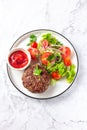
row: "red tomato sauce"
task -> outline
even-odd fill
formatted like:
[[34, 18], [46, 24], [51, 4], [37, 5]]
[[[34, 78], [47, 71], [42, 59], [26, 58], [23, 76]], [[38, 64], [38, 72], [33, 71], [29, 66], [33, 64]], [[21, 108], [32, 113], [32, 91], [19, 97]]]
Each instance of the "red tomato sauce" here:
[[27, 65], [28, 61], [28, 57], [27, 56], [23, 51], [19, 50], [14, 52], [9, 56], [9, 59], [8, 59], [11, 66], [13, 66], [15, 68], [22, 68]]

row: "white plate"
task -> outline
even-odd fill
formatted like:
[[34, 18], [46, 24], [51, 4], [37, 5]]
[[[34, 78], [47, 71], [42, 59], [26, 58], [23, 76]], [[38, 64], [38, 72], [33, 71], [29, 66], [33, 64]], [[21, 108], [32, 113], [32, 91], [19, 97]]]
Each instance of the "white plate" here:
[[[23, 71], [18, 71], [11, 69], [7, 64], [7, 72], [10, 79], [15, 88], [25, 95], [33, 98], [40, 99], [47, 99], [52, 98], [58, 96], [63, 93], [69, 88], [70, 88], [70, 87], [74, 81], [70, 84], [65, 81], [67, 80], [63, 79], [62, 79], [59, 81], [53, 86], [49, 86], [48, 90], [43, 93], [39, 94], [34, 94], [29, 91], [25, 88], [24, 87], [22, 83], [21, 76], [22, 78]], [[27, 48], [27, 46], [26, 46], [29, 41], [29, 36], [32, 34], [36, 34], [38, 36], [42, 34], [43, 33], [52, 33], [52, 35], [53, 35], [61, 42], [66, 46], [70, 47], [70, 48], [72, 52], [72, 62], [75, 64], [76, 68], [76, 74], [77, 76], [78, 69], [78, 57], [75, 49], [69, 40], [62, 35], [56, 32], [51, 30], [41, 29], [39, 30], [35, 30], [27, 33], [18, 38], [12, 46], [10, 50], [16, 47], [20, 47]], [[74, 80], [75, 80], [76, 76], [75, 76]]]

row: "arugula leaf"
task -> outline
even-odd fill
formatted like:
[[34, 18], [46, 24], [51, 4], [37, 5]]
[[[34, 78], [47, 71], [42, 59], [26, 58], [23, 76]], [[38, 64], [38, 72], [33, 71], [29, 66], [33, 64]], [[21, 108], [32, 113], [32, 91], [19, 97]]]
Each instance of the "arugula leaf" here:
[[76, 74], [75, 69], [75, 65], [73, 63], [68, 69], [67, 73], [66, 74], [66, 79], [68, 83], [71, 83], [73, 81]]
[[31, 35], [30, 36], [30, 41], [27, 45], [27, 46], [31, 45], [31, 43], [36, 41], [37, 39], [37, 37], [33, 34]]
[[37, 65], [33, 72], [33, 74], [38, 76], [39, 75], [41, 74], [42, 70], [38, 68], [38, 65]]

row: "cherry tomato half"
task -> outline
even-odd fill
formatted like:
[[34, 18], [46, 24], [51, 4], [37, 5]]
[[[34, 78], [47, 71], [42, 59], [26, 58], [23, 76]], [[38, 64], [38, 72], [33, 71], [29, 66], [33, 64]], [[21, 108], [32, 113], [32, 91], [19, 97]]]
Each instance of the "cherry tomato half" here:
[[27, 50], [30, 52], [31, 57], [33, 60], [37, 59], [39, 52], [36, 48], [31, 47]]
[[58, 80], [63, 77], [56, 71], [57, 72], [52, 72], [52, 78], [56, 80]]
[[69, 47], [63, 47], [59, 49], [61, 50], [63, 54], [61, 55], [64, 57], [70, 56], [71, 55], [71, 51]]
[[71, 64], [71, 62], [70, 57], [64, 57], [63, 59], [64, 63], [66, 66], [70, 66]]
[[37, 42], [32, 42], [31, 45], [31, 47], [36, 48], [37, 48]]
[[49, 61], [46, 59], [53, 53], [49, 52], [44, 52], [41, 57], [41, 60], [44, 65], [47, 65]]

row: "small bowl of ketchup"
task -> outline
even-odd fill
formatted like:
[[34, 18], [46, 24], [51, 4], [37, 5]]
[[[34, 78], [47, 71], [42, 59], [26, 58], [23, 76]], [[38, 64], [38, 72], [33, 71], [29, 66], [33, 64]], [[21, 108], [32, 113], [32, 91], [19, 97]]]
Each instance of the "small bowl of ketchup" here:
[[9, 53], [8, 58], [8, 65], [12, 68], [16, 70], [23, 70], [27, 68], [30, 64], [31, 60], [31, 56], [29, 52], [29, 51], [26, 50], [22, 48], [16, 48], [12, 49]]

